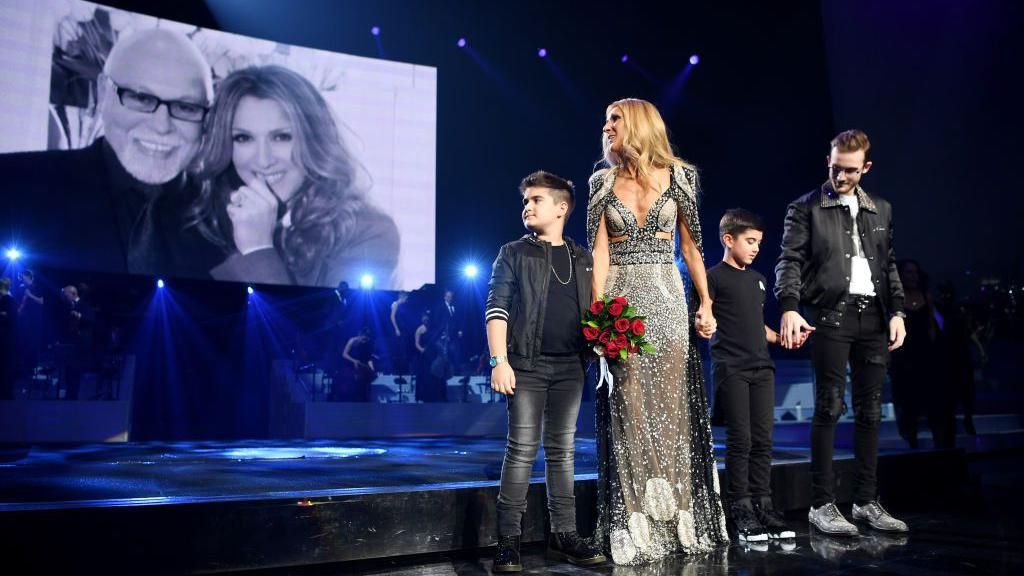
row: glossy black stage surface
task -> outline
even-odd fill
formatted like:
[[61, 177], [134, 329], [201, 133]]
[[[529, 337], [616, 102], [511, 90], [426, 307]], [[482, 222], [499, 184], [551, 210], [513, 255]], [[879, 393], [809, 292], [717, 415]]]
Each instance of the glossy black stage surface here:
[[[703, 557], [674, 557], [644, 567], [619, 567], [608, 564], [585, 569], [545, 558], [542, 544], [524, 546], [524, 575], [708, 576], [743, 575], [778, 576], [875, 574], [882, 575], [931, 576], [970, 574], [990, 576], [1024, 574], [1024, 502], [1019, 493], [1024, 481], [1023, 452], [1015, 450], [971, 456], [967, 482], [957, 487], [946, 486], [934, 478], [911, 476], [904, 481], [916, 483], [918, 490], [890, 504], [890, 509], [907, 521], [912, 531], [907, 535], [891, 535], [865, 530], [857, 538], [834, 538], [821, 535], [808, 527], [805, 510], [790, 512], [786, 517], [797, 533], [795, 540], [754, 545], [734, 545]], [[484, 576], [490, 574], [492, 548], [462, 554], [421, 556], [284, 570], [264, 570], [244, 573], [249, 576], [434, 575]], [[850, 506], [840, 506], [846, 515]]]
[[[429, 554], [469, 552], [494, 542], [495, 504], [504, 440], [500, 438], [391, 438], [350, 441], [267, 441], [100, 444], [80, 446], [7, 447], [0, 458], [0, 531], [9, 562], [29, 562], [41, 572], [101, 568], [107, 573], [209, 573], [365, 561]], [[966, 482], [967, 454], [964, 450], [913, 452], [886, 449], [880, 459], [880, 481], [886, 493], [901, 498], [921, 492], [914, 478], [927, 478], [929, 490], [952, 490]], [[776, 450], [772, 473], [777, 505], [786, 511], [808, 506], [808, 452], [797, 447]], [[592, 530], [596, 477], [595, 445], [593, 439], [578, 439], [576, 489], [579, 526], [584, 533]], [[542, 454], [534, 470], [524, 525], [524, 542], [542, 542], [546, 525]], [[838, 500], [850, 500], [853, 468], [850, 451], [837, 451]]]

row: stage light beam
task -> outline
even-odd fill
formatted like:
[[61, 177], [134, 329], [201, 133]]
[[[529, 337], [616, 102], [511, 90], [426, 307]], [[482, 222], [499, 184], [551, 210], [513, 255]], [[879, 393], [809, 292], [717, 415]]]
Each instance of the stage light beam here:
[[468, 278], [475, 278], [478, 273], [478, 267], [474, 264], [466, 264], [463, 269], [464, 275]]
[[163, 289], [165, 287], [165, 283], [163, 279], [158, 279], [156, 283], [156, 284], [159, 289]]
[[462, 37], [460, 38], [459, 38], [457, 42], [457, 46], [460, 48], [464, 48], [467, 46], [467, 42], [466, 38]]
[[370, 274], [363, 274], [360, 279], [360, 286], [364, 289], [369, 289], [373, 287], [374, 283], [374, 277]]
[[11, 247], [5, 250], [5, 254], [6, 258], [10, 261], [16, 261], [21, 258], [22, 254], [20, 250], [16, 247]]
[[380, 27], [378, 26], [373, 26], [371, 29], [371, 34], [374, 36], [379, 36], [381, 31]]
[[689, 59], [689, 63], [692, 65], [697, 65], [700, 61], [700, 56], [696, 54], [692, 54]]

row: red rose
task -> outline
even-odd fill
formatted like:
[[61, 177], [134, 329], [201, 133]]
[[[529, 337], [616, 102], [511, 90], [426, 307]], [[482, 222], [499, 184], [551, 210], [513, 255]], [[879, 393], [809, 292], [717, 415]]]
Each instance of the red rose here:
[[617, 317], [621, 315], [624, 310], [623, 304], [613, 300], [609, 307], [609, 311], [612, 316]]
[[610, 329], [605, 329], [599, 336], [599, 343], [606, 345], [610, 342], [611, 334]]
[[603, 301], [597, 300], [591, 304], [590, 308], [590, 312], [596, 315], [601, 313], [604, 309], [605, 305]]
[[643, 336], [646, 331], [646, 327], [644, 322], [640, 319], [636, 319], [632, 321], [631, 329], [633, 334], [639, 336]]
[[628, 305], [627, 299], [625, 297], [619, 296], [614, 298], [613, 297], [613, 302], [616, 302], [624, 306]]
[[612, 342], [607, 344], [605, 348], [605, 354], [607, 357], [614, 358], [618, 356], [620, 347], [616, 346], [614, 342]]
[[628, 343], [626, 336], [623, 334], [619, 334], [614, 341], [615, 345], [619, 348], [626, 348]]
[[630, 328], [630, 321], [625, 318], [618, 318], [614, 323], [614, 327], [617, 332], [622, 333], [627, 332]]
[[630, 354], [635, 354], [639, 351], [639, 347], [633, 343], [629, 343], [627, 348]]
[[589, 326], [585, 326], [583, 329], [583, 334], [588, 341], [593, 341], [597, 339], [600, 334], [600, 330], [597, 328]]

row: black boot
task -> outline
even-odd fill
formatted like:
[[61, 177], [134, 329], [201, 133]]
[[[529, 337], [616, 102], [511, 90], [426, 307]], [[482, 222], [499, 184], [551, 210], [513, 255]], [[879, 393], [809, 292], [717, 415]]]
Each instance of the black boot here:
[[499, 536], [496, 552], [492, 568], [492, 572], [498, 573], [513, 572], [518, 572], [522, 571], [522, 565], [519, 551], [520, 545], [520, 536]]
[[547, 554], [549, 558], [568, 562], [575, 565], [588, 566], [606, 562], [606, 557], [595, 547], [590, 544], [587, 540], [580, 538], [576, 531], [570, 532], [552, 533], [549, 539]]

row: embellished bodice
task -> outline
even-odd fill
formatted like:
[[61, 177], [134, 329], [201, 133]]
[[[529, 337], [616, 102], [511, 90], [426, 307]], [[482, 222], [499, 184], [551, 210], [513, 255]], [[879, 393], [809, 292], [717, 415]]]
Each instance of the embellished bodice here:
[[603, 215], [609, 242], [610, 265], [656, 264], [673, 264], [675, 260], [674, 254], [679, 221], [682, 217], [693, 232], [696, 210], [694, 189], [695, 181], [687, 169], [678, 166], [670, 170], [670, 186], [651, 205], [642, 219], [632, 212], [613, 192], [617, 169], [597, 174], [591, 178], [591, 196], [588, 211], [588, 235], [592, 246], [596, 238], [597, 228]]

